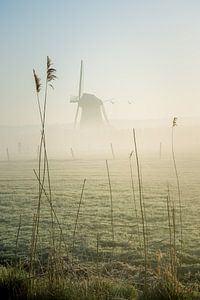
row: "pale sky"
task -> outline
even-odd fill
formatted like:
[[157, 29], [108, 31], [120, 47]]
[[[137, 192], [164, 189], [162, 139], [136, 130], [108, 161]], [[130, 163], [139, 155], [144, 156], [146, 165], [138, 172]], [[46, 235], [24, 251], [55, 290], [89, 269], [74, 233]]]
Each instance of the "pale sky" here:
[[[93, 93], [103, 100], [115, 98], [116, 104], [105, 103], [105, 108], [110, 119], [145, 119], [164, 118], [176, 116], [181, 117], [200, 117], [200, 1], [196, 0], [139, 0], [34, 0], [0, 0], [0, 125], [18, 125], [39, 124], [39, 119], [35, 97], [32, 71], [34, 67], [41, 78], [45, 74], [46, 55], [50, 56], [57, 70], [58, 80], [54, 83], [55, 89], [51, 91], [48, 103], [47, 124], [68, 123], [73, 121], [76, 106], [69, 103], [70, 95], [78, 94], [78, 87], [80, 60], [84, 59], [84, 91]], [[127, 104], [130, 99], [133, 103]]]

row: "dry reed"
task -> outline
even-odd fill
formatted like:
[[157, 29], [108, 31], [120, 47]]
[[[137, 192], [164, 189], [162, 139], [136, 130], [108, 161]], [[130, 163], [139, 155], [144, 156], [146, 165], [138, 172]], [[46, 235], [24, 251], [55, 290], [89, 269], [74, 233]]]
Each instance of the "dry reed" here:
[[111, 142], [110, 144], [112, 156], [113, 159], [115, 159], [115, 155], [113, 145]]
[[110, 210], [111, 226], [112, 237], [113, 247], [113, 251], [114, 249], [114, 243], [115, 239], [114, 230], [114, 225], [113, 210], [113, 202], [112, 189], [110, 175], [108, 162], [106, 159], [106, 165], [108, 180], [109, 186], [110, 202]]
[[133, 173], [132, 158], [133, 152], [132, 150], [129, 156], [129, 165], [130, 169], [131, 181], [132, 194], [134, 206], [136, 220], [137, 232], [138, 236], [138, 240], [140, 248], [141, 248], [140, 229], [139, 231], [139, 221], [137, 208], [135, 192], [134, 182]]
[[167, 210], [168, 223], [169, 235], [169, 240], [170, 246], [169, 244], [170, 260], [171, 272], [174, 273], [173, 257], [173, 253], [172, 238], [172, 228], [171, 221], [170, 204], [170, 196], [169, 185], [168, 187], [168, 193], [166, 198]]
[[145, 291], [147, 287], [147, 251], [146, 238], [145, 221], [143, 204], [142, 189], [141, 177], [140, 172], [140, 167], [138, 154], [136, 136], [135, 130], [133, 127], [133, 133], [134, 147], [136, 160], [137, 172], [138, 181], [139, 195], [139, 199], [141, 215], [142, 227], [143, 238], [144, 254], [144, 258], [145, 276]]
[[172, 125], [171, 138], [172, 154], [173, 162], [175, 173], [177, 185], [178, 194], [179, 208], [180, 227], [180, 237], [181, 249], [181, 253], [182, 255], [183, 245], [183, 230], [182, 213], [182, 209], [181, 194], [179, 178], [178, 173], [176, 162], [174, 148], [174, 129], [176, 125], [177, 127], [177, 119], [175, 116], [173, 119]]
[[80, 198], [77, 211], [75, 222], [73, 234], [72, 241], [72, 254], [74, 255], [75, 239], [76, 232], [77, 228], [79, 215], [82, 201], [85, 187], [86, 181], [86, 179], [84, 179], [81, 192]]
[[[50, 59], [47, 55], [46, 77], [45, 90], [43, 108], [41, 104], [39, 94], [41, 90], [41, 81], [34, 69], [33, 72], [34, 78], [36, 91], [37, 101], [38, 106], [41, 125], [41, 136], [39, 148], [38, 169], [38, 201], [36, 219], [35, 227], [37, 227], [33, 231], [34, 235], [32, 244], [33, 250], [32, 255], [34, 256], [31, 260], [35, 259], [37, 246], [38, 235], [39, 231], [40, 215], [41, 201], [45, 179], [45, 175], [47, 172], [47, 177], [49, 196], [50, 202], [52, 202], [51, 185], [50, 179], [49, 164], [47, 154], [46, 142], [45, 137], [45, 130], [46, 112], [47, 100], [48, 90], [48, 86], [51, 86], [53, 89], [52, 81], [57, 78], [55, 74], [56, 70], [53, 67]], [[54, 214], [51, 208], [51, 240], [53, 252], [55, 252], [55, 248], [54, 239], [55, 241], [54, 232], [54, 220], [53, 218]], [[42, 165], [42, 160], [43, 162], [43, 168]], [[52, 204], [51, 207], [52, 209]]]
[[19, 237], [21, 226], [21, 214], [20, 214], [18, 226], [16, 238], [15, 254], [15, 260], [17, 260], [17, 256], [18, 248]]

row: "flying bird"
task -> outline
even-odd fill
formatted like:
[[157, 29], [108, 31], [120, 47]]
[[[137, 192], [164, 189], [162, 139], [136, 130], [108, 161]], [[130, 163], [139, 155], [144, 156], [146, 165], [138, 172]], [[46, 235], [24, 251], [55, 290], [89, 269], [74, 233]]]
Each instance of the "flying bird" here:
[[172, 125], [173, 127], [177, 126], [177, 119], [179, 118], [175, 117], [173, 119], [173, 124]]

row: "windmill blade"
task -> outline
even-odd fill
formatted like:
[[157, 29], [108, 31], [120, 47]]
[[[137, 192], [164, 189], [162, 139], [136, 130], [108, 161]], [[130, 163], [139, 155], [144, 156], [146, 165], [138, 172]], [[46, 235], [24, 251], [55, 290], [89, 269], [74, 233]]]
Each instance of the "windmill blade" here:
[[81, 60], [80, 74], [79, 87], [79, 95], [78, 93], [79, 97], [79, 101], [82, 95], [82, 91], [83, 81], [83, 60]]
[[113, 98], [109, 98], [111, 99], [104, 100], [103, 103], [109, 102], [113, 104], [115, 103], [115, 99]]
[[77, 122], [78, 115], [79, 111], [79, 103], [82, 93], [82, 88], [83, 72], [83, 60], [81, 60], [80, 74], [79, 85], [78, 101], [76, 112], [74, 124], [74, 128], [76, 126]]
[[106, 112], [103, 104], [102, 103], [101, 109], [102, 107], [102, 111], [104, 118], [105, 119], [107, 124], [110, 125]]

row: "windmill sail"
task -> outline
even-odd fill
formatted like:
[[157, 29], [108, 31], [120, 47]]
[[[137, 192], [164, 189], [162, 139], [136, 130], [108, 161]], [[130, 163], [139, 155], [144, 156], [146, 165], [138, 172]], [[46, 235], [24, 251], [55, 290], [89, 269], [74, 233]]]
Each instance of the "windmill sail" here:
[[74, 127], [76, 126], [77, 122], [78, 115], [79, 111], [79, 106], [80, 108], [79, 103], [82, 93], [82, 87], [83, 83], [82, 85], [83, 75], [83, 60], [81, 60], [80, 74], [79, 85], [78, 101], [76, 113], [74, 123]]
[[106, 113], [104, 105], [102, 103], [101, 110], [102, 108], [102, 113], [107, 124], [108, 125], [110, 125], [109, 120]]

